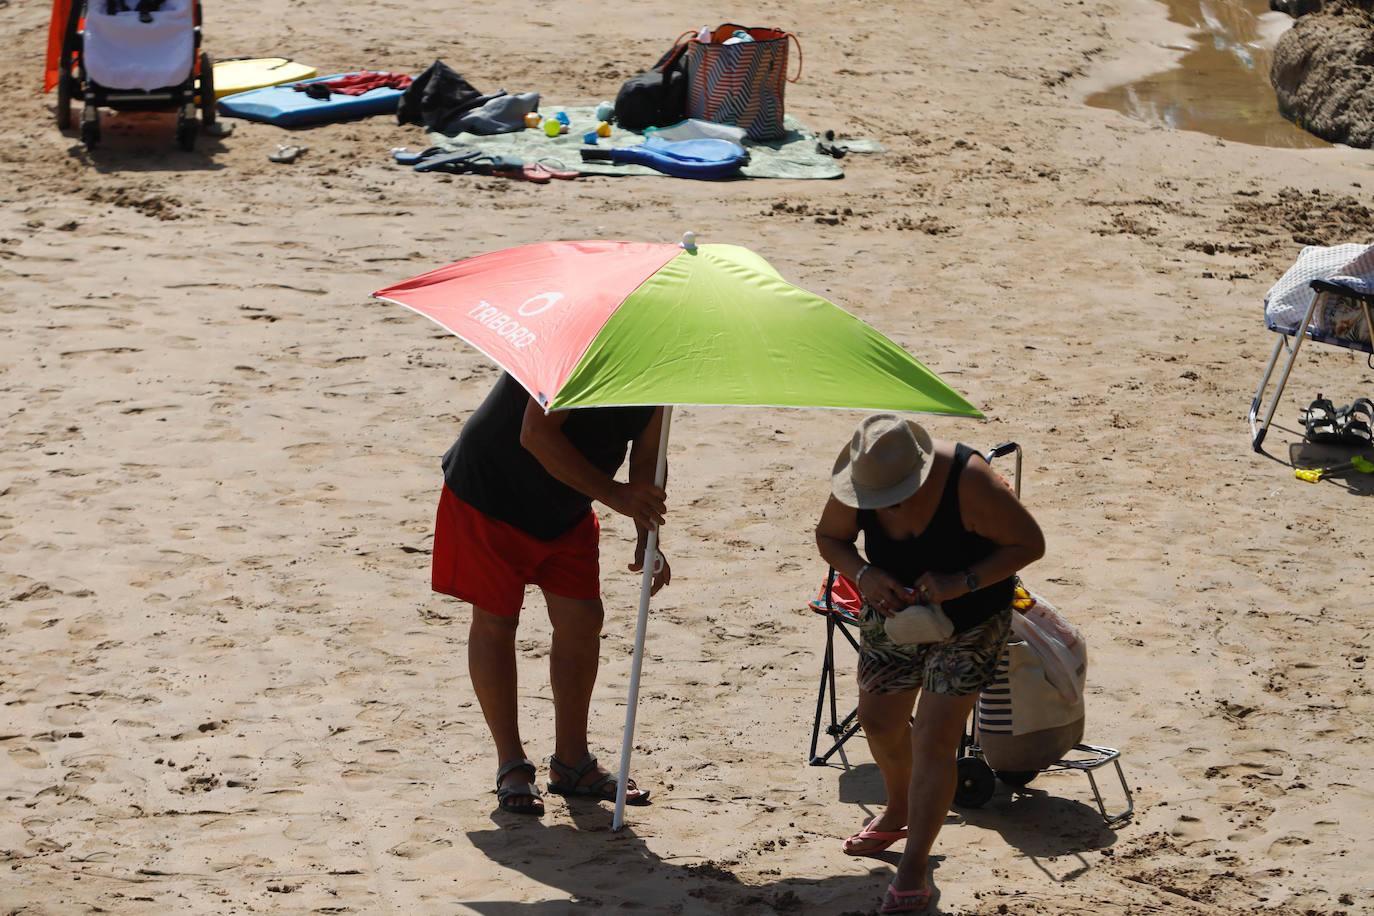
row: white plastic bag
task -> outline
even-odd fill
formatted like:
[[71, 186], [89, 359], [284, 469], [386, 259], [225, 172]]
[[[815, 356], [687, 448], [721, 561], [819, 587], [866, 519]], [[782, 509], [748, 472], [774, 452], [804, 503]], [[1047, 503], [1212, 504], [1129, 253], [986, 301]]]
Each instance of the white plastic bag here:
[[1087, 658], [1086, 645], [1077, 630], [1051, 605], [1041, 597], [1018, 585], [1013, 614], [1012, 628], [1016, 637], [1026, 642], [1039, 658], [1046, 678], [1059, 692], [1067, 704], [1076, 704], [1081, 701], [1086, 680]]

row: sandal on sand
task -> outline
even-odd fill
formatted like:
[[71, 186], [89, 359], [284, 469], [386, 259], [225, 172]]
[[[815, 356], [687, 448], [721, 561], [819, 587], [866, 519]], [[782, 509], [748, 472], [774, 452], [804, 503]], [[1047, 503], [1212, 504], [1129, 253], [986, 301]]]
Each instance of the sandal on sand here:
[[[608, 773], [583, 786], [582, 780], [597, 767], [597, 759], [589, 753], [576, 767], [570, 767], [552, 756], [548, 758], [551, 772], [557, 776], [557, 782], [550, 780], [546, 785], [549, 792], [566, 796], [590, 797], [611, 801], [616, 800], [618, 786], [616, 778]], [[639, 789], [631, 779], [628, 784], [625, 803], [629, 805], [648, 805], [650, 790]]]
[[[873, 830], [872, 825], [878, 820], [876, 816], [858, 832], [845, 840], [843, 846], [843, 852], [848, 855], [855, 856], [868, 855], [885, 850], [897, 841], [907, 838], [908, 834], [907, 827], [894, 831], [881, 831]], [[875, 845], [868, 845], [860, 846], [869, 842]]]
[[1342, 441], [1342, 436], [1338, 413], [1331, 401], [1319, 394], [1305, 412], [1306, 439], [1314, 443], [1336, 443]]
[[1371, 445], [1371, 427], [1374, 427], [1374, 402], [1362, 397], [1355, 400], [1341, 417], [1341, 437], [1344, 442], [1355, 445]]
[[[500, 810], [518, 814], [541, 816], [544, 812], [544, 805], [538, 788], [533, 781], [538, 774], [535, 765], [531, 760], [522, 758], [509, 761], [498, 769], [496, 794]], [[529, 771], [531, 782], [508, 786], [502, 785], [503, 780], [514, 771], [523, 769]]]
[[899, 891], [894, 885], [889, 884], [878, 913], [882, 914], [923, 912], [929, 905], [932, 897], [930, 888], [923, 888], [912, 891]]

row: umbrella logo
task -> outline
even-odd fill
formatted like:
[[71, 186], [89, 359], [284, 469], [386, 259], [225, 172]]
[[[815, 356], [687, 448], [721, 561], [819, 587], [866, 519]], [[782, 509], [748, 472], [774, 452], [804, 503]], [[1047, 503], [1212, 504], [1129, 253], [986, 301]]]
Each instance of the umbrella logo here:
[[[522, 349], [536, 342], [539, 336], [531, 329], [507, 313], [485, 301], [481, 301], [466, 314], [478, 324], [488, 328], [509, 342], [512, 347]], [[516, 311], [521, 315], [538, 314], [546, 309], [560, 298], [562, 294], [553, 293], [531, 298]], [[523, 310], [528, 303], [542, 298], [551, 299], [544, 306], [531, 313], [527, 313]]]
[[[560, 292], [549, 292], [533, 296], [520, 306], [517, 310], [518, 314], [525, 317], [532, 317], [545, 311], [564, 298], [564, 294]], [[543, 305], [536, 308], [530, 309], [531, 303], [535, 303], [543, 299]]]

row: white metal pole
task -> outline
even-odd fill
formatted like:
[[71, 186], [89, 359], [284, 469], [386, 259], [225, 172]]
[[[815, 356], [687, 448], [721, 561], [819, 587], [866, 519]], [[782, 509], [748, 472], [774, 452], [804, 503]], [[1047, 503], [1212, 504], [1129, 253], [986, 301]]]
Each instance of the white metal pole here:
[[[612, 829], [619, 830], [623, 825], [623, 815], [627, 790], [629, 765], [632, 748], [651, 588], [658, 561], [658, 530], [655, 526], [650, 528], [646, 541], [635, 639], [620, 762], [620, 768]], [[666, 455], [672, 410], [672, 406], [665, 406], [660, 436], [655, 479], [657, 486], [664, 486], [666, 475]]]

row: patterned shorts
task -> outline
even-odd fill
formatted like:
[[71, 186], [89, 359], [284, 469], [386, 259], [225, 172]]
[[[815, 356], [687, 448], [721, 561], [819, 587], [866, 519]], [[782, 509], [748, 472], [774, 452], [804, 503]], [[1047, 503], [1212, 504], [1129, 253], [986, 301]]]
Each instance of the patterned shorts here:
[[978, 693], [993, 681], [995, 670], [1011, 630], [1011, 607], [1006, 609], [971, 629], [955, 634], [943, 642], [907, 645], [894, 644], [884, 630], [882, 615], [865, 601], [861, 617], [861, 648], [858, 670], [860, 689], [872, 694], [892, 694], [924, 689], [932, 693], [951, 696], [965, 696]]

